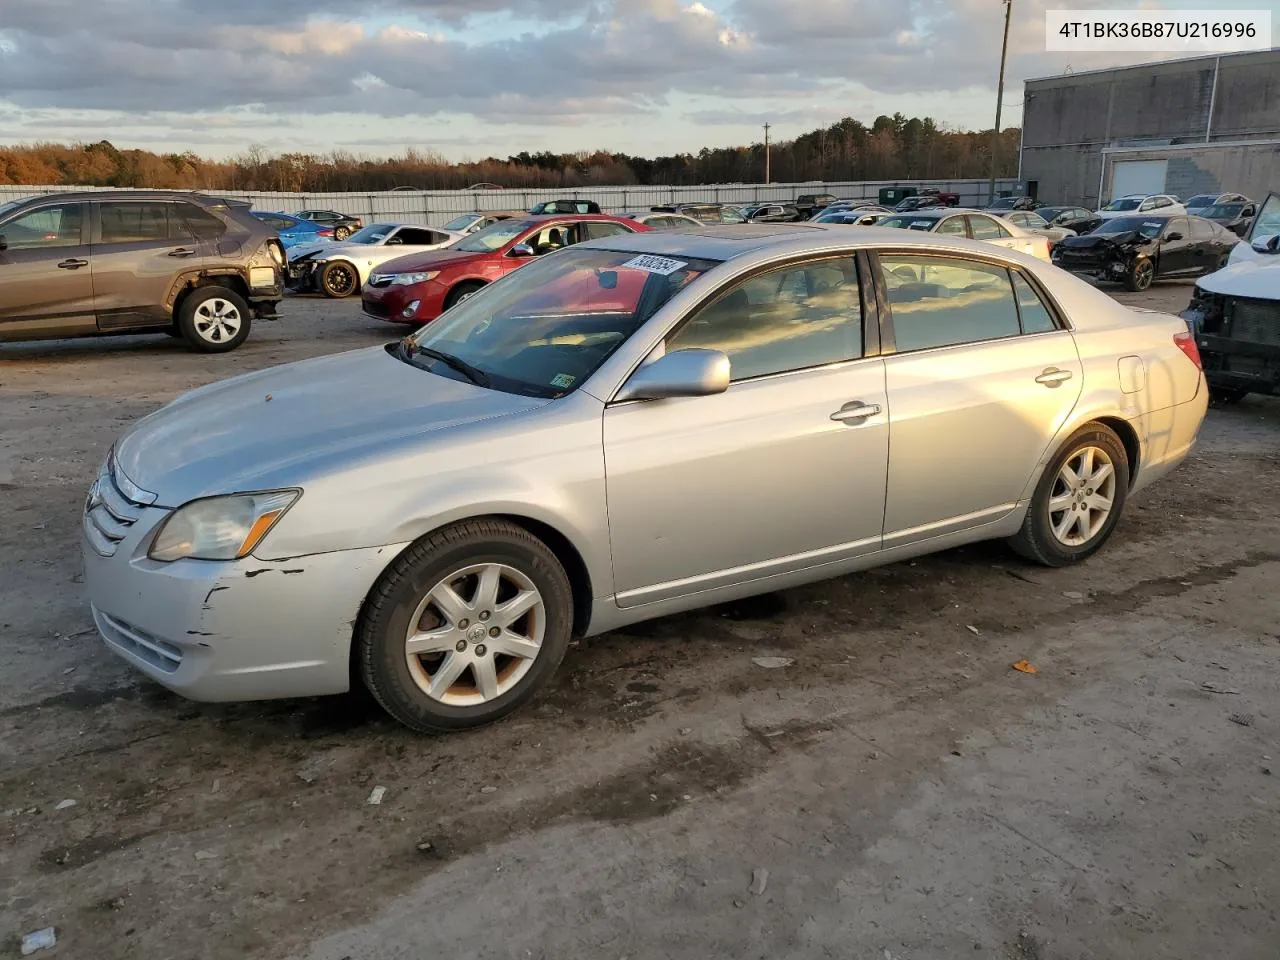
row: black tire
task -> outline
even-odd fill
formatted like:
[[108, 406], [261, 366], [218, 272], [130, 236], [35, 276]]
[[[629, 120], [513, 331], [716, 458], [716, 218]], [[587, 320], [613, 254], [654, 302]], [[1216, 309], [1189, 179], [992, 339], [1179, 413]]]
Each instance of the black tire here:
[[1246, 398], [1250, 392], [1247, 388], [1232, 388], [1210, 387], [1210, 403], [1215, 406], [1230, 406], [1238, 404]]
[[478, 281], [465, 281], [458, 284], [449, 291], [444, 302], [444, 308], [448, 309], [463, 301], [484, 287], [485, 283]]
[[1148, 289], [1155, 278], [1155, 264], [1148, 258], [1144, 257], [1136, 261], [1125, 278], [1125, 285], [1128, 290], [1134, 292], [1140, 292]]
[[226, 287], [213, 285], [198, 288], [189, 293], [182, 302], [177, 320], [177, 328], [183, 338], [197, 351], [207, 353], [224, 353], [235, 349], [249, 336], [252, 318], [248, 304], [239, 294]]
[[[1128, 460], [1124, 446], [1115, 432], [1103, 424], [1093, 423], [1085, 426], [1072, 435], [1048, 464], [1034, 492], [1022, 528], [1009, 542], [1013, 550], [1026, 559], [1051, 567], [1062, 567], [1083, 561], [1098, 551], [1109, 538], [1120, 518], [1126, 501], [1130, 481]], [[1097, 532], [1084, 543], [1073, 545], [1062, 542], [1054, 533], [1050, 517], [1049, 502], [1058, 483], [1060, 470], [1086, 447], [1100, 448], [1110, 459], [1114, 472], [1114, 486], [1111, 511]]]
[[[573, 621], [573, 591], [563, 567], [547, 546], [523, 528], [498, 520], [475, 520], [458, 523], [426, 536], [408, 548], [380, 578], [363, 608], [356, 630], [356, 660], [364, 683], [376, 700], [392, 716], [415, 731], [440, 734], [465, 729], [495, 721], [522, 706], [546, 684], [562, 660], [570, 639]], [[471, 706], [449, 705], [428, 695], [411, 674], [405, 649], [409, 621], [430, 591], [453, 571], [483, 563], [500, 563], [518, 570], [538, 589], [546, 615], [541, 647], [525, 674], [508, 690], [488, 702]]]
[[355, 293], [359, 287], [359, 275], [355, 266], [347, 261], [337, 260], [325, 264], [319, 272], [317, 279], [320, 290], [327, 297], [337, 299], [345, 298]]
[[345, 225], [340, 225], [335, 227], [334, 232], [335, 241], [345, 241], [351, 234], [351, 228]]

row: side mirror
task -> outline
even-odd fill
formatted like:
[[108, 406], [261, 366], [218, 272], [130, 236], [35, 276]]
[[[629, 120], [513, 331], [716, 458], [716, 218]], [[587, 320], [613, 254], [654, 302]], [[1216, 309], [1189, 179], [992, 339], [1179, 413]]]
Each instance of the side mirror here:
[[619, 402], [629, 400], [651, 400], [671, 398], [703, 396], [722, 393], [727, 390], [730, 382], [730, 361], [723, 352], [706, 349], [685, 349], [669, 353], [637, 369], [615, 398]]
[[1172, 231], [1166, 235], [1165, 239], [1168, 241], [1175, 241], [1182, 240], [1184, 237], [1182, 233], [1177, 231]]
[[1280, 234], [1274, 234], [1255, 238], [1251, 245], [1253, 250], [1261, 254], [1265, 254], [1272, 255], [1280, 253]]
[[520, 258], [527, 257], [531, 257], [535, 256], [535, 252], [532, 246], [526, 243], [522, 243], [514, 245], [510, 252], [511, 256]]
[[8, 246], [6, 237], [2, 234], [0, 234], [0, 251], [7, 250]]

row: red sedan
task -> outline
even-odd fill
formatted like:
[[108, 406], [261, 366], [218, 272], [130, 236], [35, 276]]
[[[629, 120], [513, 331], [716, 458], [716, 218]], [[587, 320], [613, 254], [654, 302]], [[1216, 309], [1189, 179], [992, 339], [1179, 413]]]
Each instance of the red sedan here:
[[401, 257], [378, 266], [362, 289], [362, 309], [369, 316], [394, 322], [421, 325], [436, 318], [446, 309], [534, 258], [582, 241], [635, 232], [646, 232], [649, 228], [634, 221], [596, 213], [521, 217], [501, 221], [473, 234], [446, 249]]

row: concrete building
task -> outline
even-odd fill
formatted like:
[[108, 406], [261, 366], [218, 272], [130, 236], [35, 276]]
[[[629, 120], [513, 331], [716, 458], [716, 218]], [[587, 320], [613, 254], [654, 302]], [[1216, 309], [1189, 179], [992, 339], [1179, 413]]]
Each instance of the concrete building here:
[[1173, 193], [1185, 199], [1197, 193], [1240, 192], [1261, 201], [1272, 190], [1280, 191], [1280, 48], [1262, 52], [1215, 55], [1029, 80], [1025, 83], [1024, 116], [1019, 179], [1024, 182], [1028, 193], [1047, 203], [1077, 204], [1094, 208], [1118, 196], [1133, 193]]

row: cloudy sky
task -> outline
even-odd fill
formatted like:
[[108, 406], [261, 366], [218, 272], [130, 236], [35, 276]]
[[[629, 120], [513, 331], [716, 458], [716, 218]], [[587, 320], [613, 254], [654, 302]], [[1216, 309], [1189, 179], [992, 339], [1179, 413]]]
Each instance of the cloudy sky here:
[[[460, 159], [542, 150], [609, 149], [651, 155], [755, 141], [767, 119], [779, 140], [850, 114], [868, 123], [882, 112], [927, 115], [959, 128], [989, 128], [993, 111], [1003, 6], [1000, 0], [0, 0], [0, 142], [109, 139], [118, 145], [226, 156], [257, 142], [271, 152], [339, 149], [384, 156], [413, 146]], [[1014, 0], [1004, 122], [1019, 123], [1023, 79], [1137, 61], [1142, 55], [1044, 53], [1044, 9], [1265, 7], [1280, 27], [1280, 0]]]

